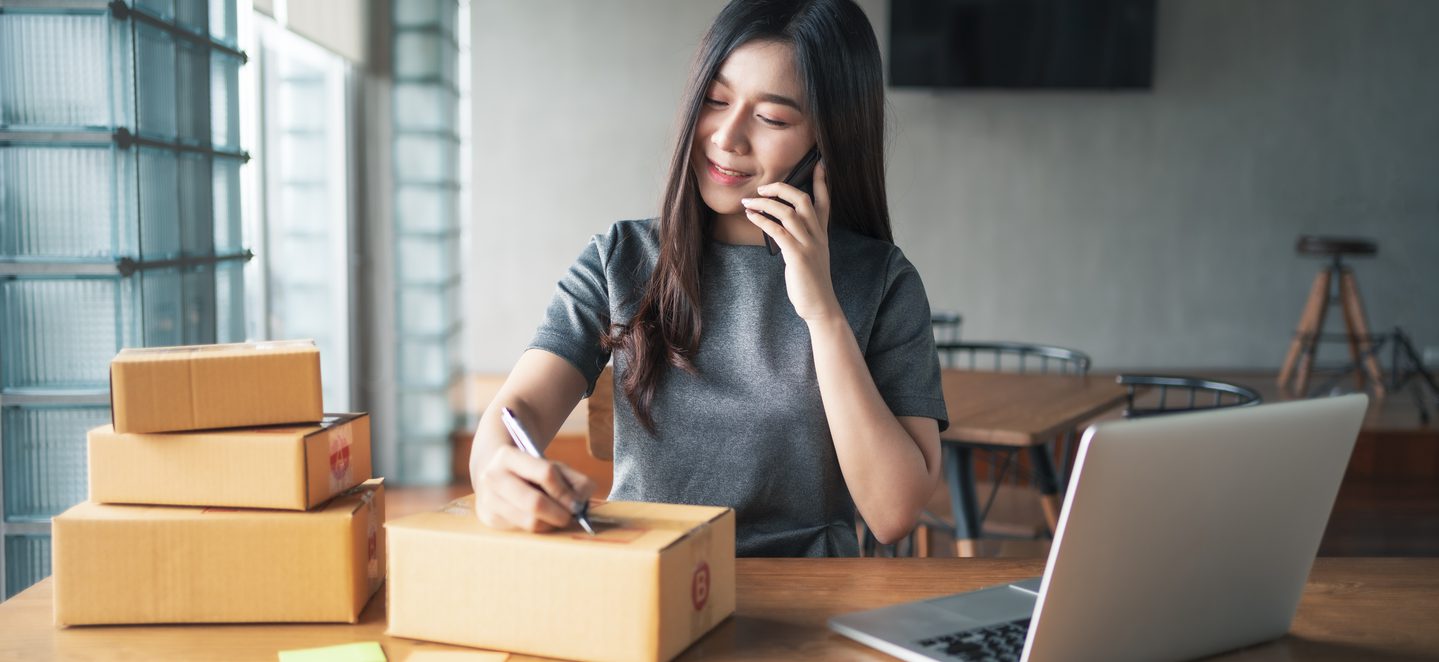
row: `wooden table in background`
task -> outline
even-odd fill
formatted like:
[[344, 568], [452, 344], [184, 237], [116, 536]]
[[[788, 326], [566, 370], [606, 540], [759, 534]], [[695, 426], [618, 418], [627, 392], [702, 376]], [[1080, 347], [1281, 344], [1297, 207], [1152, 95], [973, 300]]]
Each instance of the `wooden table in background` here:
[[1028, 447], [1049, 442], [1059, 435], [1125, 402], [1126, 388], [1117, 384], [1112, 376], [1084, 376], [1049, 374], [1027, 374], [943, 369], [942, 387], [951, 425], [940, 437], [944, 439], [1003, 446]]
[[[1124, 403], [1128, 389], [1116, 383], [1113, 377], [979, 371], [943, 369], [942, 387], [951, 426], [940, 435], [943, 441], [1025, 449], [1040, 480], [1040, 500], [1050, 532], [1056, 528], [1060, 508], [1062, 479], [1055, 469], [1048, 444], [1078, 426]], [[956, 526], [956, 554], [966, 557], [974, 555], [974, 540], [980, 534], [970, 446], [947, 442], [944, 471]]]
[[[740, 559], [737, 564], [737, 613], [686, 651], [679, 660], [891, 660], [888, 656], [828, 631], [825, 619], [838, 614], [968, 590], [1041, 574], [1043, 560], [977, 559]], [[1380, 559], [1326, 558], [1316, 561], [1290, 634], [1276, 641], [1215, 658], [1225, 660], [1439, 660], [1439, 559]], [[277, 651], [363, 641], [379, 641], [392, 662], [402, 662], [415, 650], [467, 650], [384, 636], [384, 598], [372, 599], [359, 624], [128, 626], [56, 628], [52, 625], [52, 579], [47, 579], [0, 606], [0, 660], [275, 660]]]

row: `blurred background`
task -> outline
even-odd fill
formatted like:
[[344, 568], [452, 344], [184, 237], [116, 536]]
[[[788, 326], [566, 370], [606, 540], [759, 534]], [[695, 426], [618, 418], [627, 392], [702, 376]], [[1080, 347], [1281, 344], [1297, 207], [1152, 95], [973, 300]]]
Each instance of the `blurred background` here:
[[[400, 486], [462, 484], [468, 428], [532, 336], [556, 282], [591, 237], [617, 220], [655, 216], [690, 56], [723, 0], [591, 0], [2, 0], [0, 8], [0, 424], [5, 597], [49, 573], [49, 518], [85, 497], [85, 430], [108, 421], [108, 362], [118, 348], [309, 337], [321, 346], [326, 411], [372, 411], [377, 474]], [[1439, 45], [1439, 4], [1422, 0], [1134, 0], [1007, 3], [994, 0], [860, 0], [880, 40], [888, 75], [888, 186], [896, 241], [921, 272], [934, 310], [963, 316], [963, 336], [1081, 347], [1103, 371], [1249, 371], [1274, 381], [1321, 261], [1295, 252], [1299, 235], [1361, 236], [1380, 247], [1374, 258], [1355, 263], [1372, 328], [1404, 328], [1422, 364], [1439, 365]], [[582, 445], [584, 416], [577, 411], [565, 438]], [[1433, 444], [1413, 457], [1439, 477]]]

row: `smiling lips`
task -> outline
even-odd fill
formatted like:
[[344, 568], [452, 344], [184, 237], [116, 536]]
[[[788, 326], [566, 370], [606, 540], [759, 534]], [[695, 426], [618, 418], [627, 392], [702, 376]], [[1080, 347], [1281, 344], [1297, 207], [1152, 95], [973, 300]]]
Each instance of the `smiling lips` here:
[[750, 173], [724, 168], [711, 160], [707, 159], [707, 170], [713, 180], [721, 184], [729, 186], [738, 184], [754, 176]]

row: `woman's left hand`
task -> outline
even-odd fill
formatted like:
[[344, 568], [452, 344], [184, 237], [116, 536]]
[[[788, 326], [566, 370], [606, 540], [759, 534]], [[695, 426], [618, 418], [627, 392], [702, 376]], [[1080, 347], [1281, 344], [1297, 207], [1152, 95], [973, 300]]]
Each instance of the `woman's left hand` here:
[[[780, 247], [785, 263], [785, 278], [788, 295], [799, 316], [810, 324], [842, 314], [834, 291], [830, 268], [828, 231], [830, 210], [825, 168], [822, 162], [815, 167], [813, 179], [814, 199], [793, 186], [778, 182], [759, 186], [757, 192], [764, 197], [742, 199], [747, 218], [769, 236]], [[760, 210], [778, 219], [778, 223], [762, 215]], [[789, 203], [791, 207], [769, 197], [777, 197]]]

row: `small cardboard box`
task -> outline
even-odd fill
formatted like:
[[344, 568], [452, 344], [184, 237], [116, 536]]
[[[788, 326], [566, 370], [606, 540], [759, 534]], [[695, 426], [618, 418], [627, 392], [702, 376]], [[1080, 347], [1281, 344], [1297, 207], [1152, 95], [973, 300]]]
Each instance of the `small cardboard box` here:
[[111, 392], [112, 418], [115, 431], [123, 433], [143, 433], [318, 422], [322, 416], [321, 380], [318, 348], [310, 340], [136, 349], [122, 349], [111, 362]]
[[305, 512], [152, 506], [107, 505], [86, 501], [55, 517], [52, 523], [55, 621], [59, 626], [100, 624], [264, 622], [354, 622], [384, 579], [383, 479], [373, 479], [337, 498], [319, 510]]
[[389, 635], [543, 656], [601, 662], [668, 661], [734, 612], [735, 513], [729, 508], [609, 501], [589, 509], [600, 535], [594, 538], [575, 527], [543, 534], [500, 531], [487, 528], [474, 516], [472, 495], [456, 501], [442, 511], [416, 514], [386, 523], [389, 548], [388, 609]]
[[305, 510], [319, 505], [332, 497], [371, 478], [370, 418], [362, 414], [329, 414], [319, 425], [274, 427], [177, 433], [117, 434], [109, 424], [88, 432], [89, 500], [102, 503], [180, 505]]

